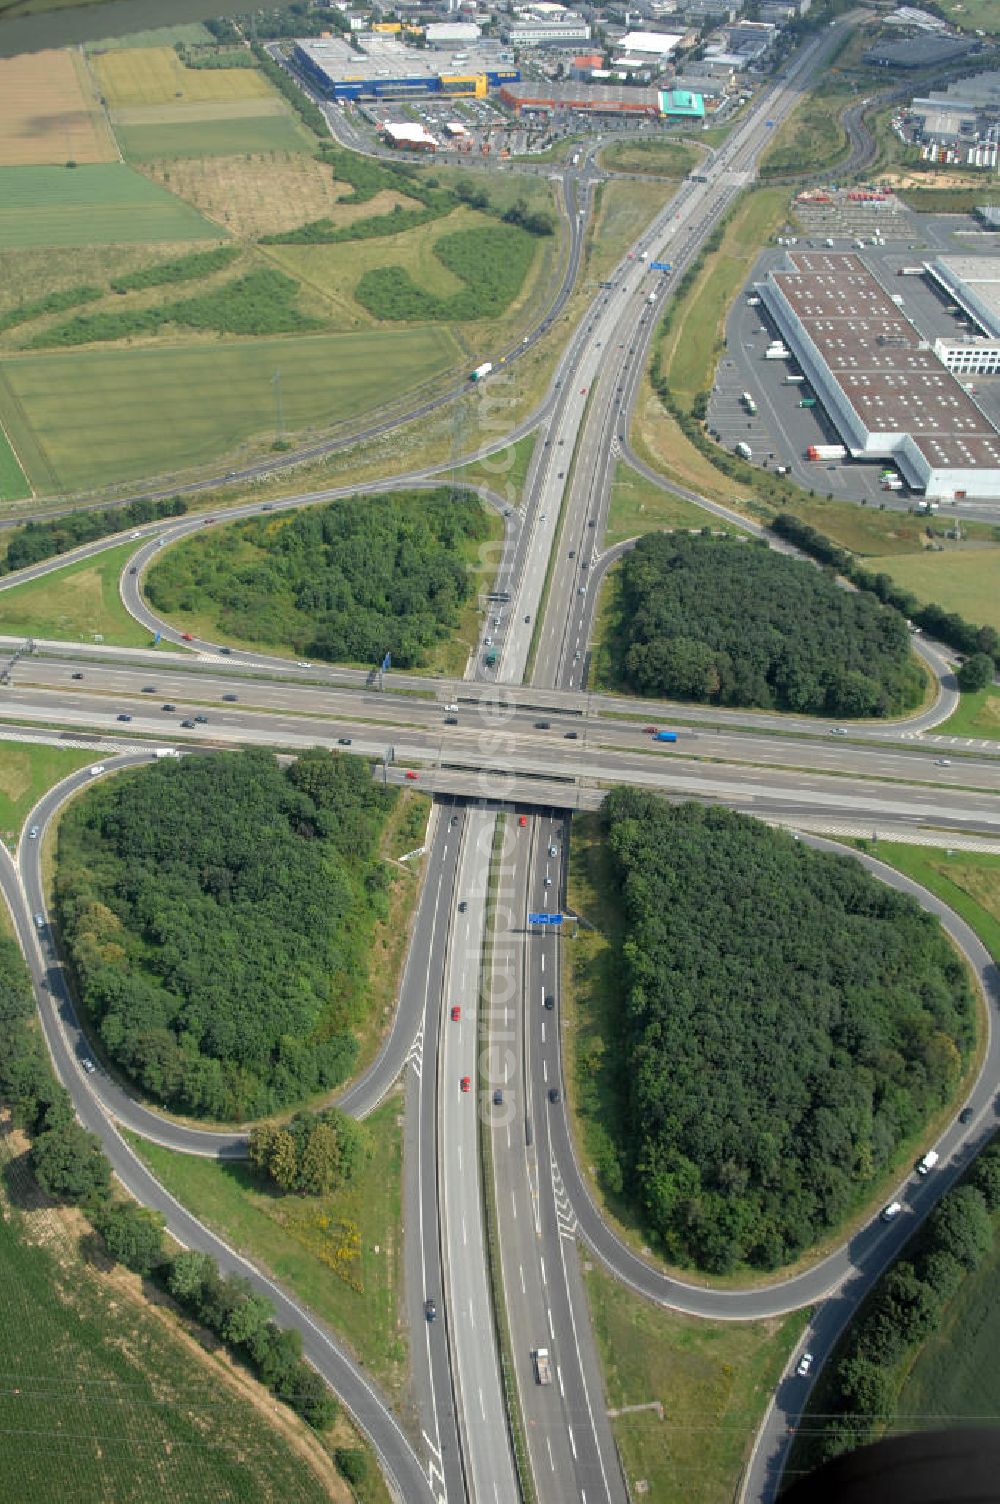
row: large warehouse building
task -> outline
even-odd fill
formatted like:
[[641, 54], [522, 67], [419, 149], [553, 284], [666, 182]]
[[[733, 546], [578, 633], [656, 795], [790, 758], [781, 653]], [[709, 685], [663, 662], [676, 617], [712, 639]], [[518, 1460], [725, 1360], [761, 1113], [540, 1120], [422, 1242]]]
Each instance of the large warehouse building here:
[[854, 459], [893, 460], [909, 485], [934, 500], [1000, 497], [1000, 435], [958, 380], [936, 357], [889, 295], [856, 255], [797, 250], [788, 254], [785, 267], [772, 269], [756, 289]]
[[404, 99], [430, 95], [485, 97], [489, 89], [519, 80], [520, 73], [511, 56], [495, 46], [482, 45], [459, 52], [442, 50], [416, 51], [393, 36], [357, 33], [352, 40], [364, 50], [360, 53], [340, 38], [303, 39], [295, 42], [294, 60], [310, 83], [327, 98], [338, 100], [381, 99]]
[[960, 307], [985, 335], [995, 338], [1000, 336], [1000, 256], [955, 256], [937, 258], [924, 264], [926, 270], [952, 301]]

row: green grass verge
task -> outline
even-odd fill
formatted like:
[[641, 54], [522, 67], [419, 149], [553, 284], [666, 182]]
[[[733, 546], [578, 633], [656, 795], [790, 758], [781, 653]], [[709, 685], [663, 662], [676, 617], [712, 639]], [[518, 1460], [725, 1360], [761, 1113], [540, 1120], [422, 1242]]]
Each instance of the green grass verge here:
[[958, 708], [950, 718], [936, 729], [943, 732], [974, 737], [1000, 739], [1000, 691], [992, 686], [978, 692], [962, 694]]
[[0, 414], [36, 490], [48, 492], [92, 488], [205, 463], [256, 439], [262, 447], [273, 440], [275, 429], [273, 373], [280, 369], [285, 434], [324, 428], [399, 397], [456, 363], [459, 354], [452, 333], [442, 326], [349, 334], [282, 337], [238, 344], [204, 343], [166, 347], [81, 351], [20, 357], [0, 362]]
[[272, 1426], [273, 1399], [262, 1400], [219, 1352], [207, 1351], [185, 1334], [178, 1319], [144, 1299], [138, 1278], [108, 1271], [103, 1255], [81, 1253], [79, 1218], [44, 1205], [8, 1140], [2, 1154], [7, 1189], [0, 1224], [0, 1280], [5, 1382], [0, 1393], [0, 1492], [21, 1504], [46, 1504], [53, 1499], [114, 1500], [116, 1504], [211, 1504], [223, 1500], [260, 1504], [289, 1499], [317, 1504], [332, 1499], [345, 1504], [350, 1496], [306, 1428], [288, 1420]]
[[14, 501], [26, 499], [31, 495], [31, 487], [3, 429], [0, 426], [0, 501]]
[[119, 581], [122, 569], [136, 546], [129, 542], [110, 548], [96, 556], [73, 563], [40, 578], [0, 591], [0, 634], [90, 642], [99, 634], [107, 644], [126, 647], [150, 647], [151, 633], [128, 615], [119, 597]]
[[756, 190], [746, 195], [726, 224], [720, 249], [710, 252], [688, 298], [672, 319], [663, 340], [663, 362], [675, 400], [689, 411], [698, 395], [711, 389], [713, 370], [724, 345], [724, 324], [730, 306], [746, 279], [749, 264], [785, 217], [788, 201], [788, 190], [774, 188]]
[[114, 128], [121, 151], [128, 161], [141, 162], [242, 154], [249, 152], [304, 152], [313, 150], [315, 143], [290, 114], [272, 114], [190, 122], [141, 124], [116, 124]]
[[276, 1277], [352, 1348], [390, 1397], [398, 1403], [403, 1396], [408, 1372], [407, 1336], [401, 1316], [402, 1294], [401, 1132], [399, 1098], [394, 1095], [368, 1119], [374, 1152], [354, 1184], [329, 1197], [272, 1194], [245, 1164], [222, 1163], [177, 1153], [127, 1135], [132, 1145], [168, 1190], [190, 1211]]
[[943, 848], [920, 847], [880, 840], [867, 846], [874, 855], [921, 884], [949, 905], [970, 925], [996, 960], [1000, 964], [1000, 855]]
[[44, 792], [69, 774], [93, 761], [93, 754], [81, 749], [63, 748], [41, 744], [0, 741], [0, 837], [9, 843], [16, 841], [22, 824], [27, 814]]
[[598, 186], [596, 212], [592, 217], [586, 252], [586, 272], [597, 280], [605, 279], [657, 212], [676, 193], [675, 185], [669, 182], [632, 182], [621, 180], [609, 180]]
[[524, 487], [538, 434], [534, 432], [490, 455], [479, 458], [457, 468], [450, 474], [453, 479], [487, 487], [500, 495], [512, 506], [519, 506], [523, 498]]
[[[736, 1497], [739, 1478], [765, 1408], [809, 1317], [805, 1310], [774, 1320], [742, 1323], [705, 1321], [683, 1316], [647, 1302], [616, 1281], [600, 1267], [584, 1265], [584, 1279], [596, 1341], [601, 1355], [612, 1425], [632, 1497], [643, 1495], [651, 1500], [684, 1500], [686, 1504], [728, 1504]], [[616, 1413], [632, 1406], [644, 1407], [629, 1413]]]
[[718, 520], [705, 510], [661, 488], [620, 460], [616, 466], [612, 487], [607, 529], [604, 541], [606, 546], [656, 529], [679, 528], [698, 528], [718, 525]]
[[839, 119], [840, 114], [854, 99], [853, 92], [842, 83], [828, 84], [806, 95], [777, 131], [760, 161], [760, 177], [763, 182], [777, 176], [814, 173], [834, 164], [847, 153], [847, 135]]
[[52, 166], [0, 168], [0, 248], [109, 244], [216, 239], [223, 233], [187, 204], [124, 164], [84, 164], [73, 169]]
[[877, 572], [884, 572], [923, 601], [934, 601], [946, 610], [958, 612], [968, 620], [1000, 629], [1000, 545], [993, 547], [976, 546], [967, 550], [924, 551], [907, 557], [872, 558], [870, 567]]
[[691, 143], [640, 139], [633, 142], [616, 142], [604, 148], [599, 157], [600, 165], [609, 171], [653, 174], [676, 180], [684, 178], [703, 157]]

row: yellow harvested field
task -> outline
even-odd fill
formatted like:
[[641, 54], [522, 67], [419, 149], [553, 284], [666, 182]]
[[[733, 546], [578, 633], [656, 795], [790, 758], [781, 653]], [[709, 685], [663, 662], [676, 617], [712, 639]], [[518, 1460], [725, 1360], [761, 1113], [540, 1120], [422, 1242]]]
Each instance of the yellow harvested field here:
[[315, 219], [328, 218], [338, 225], [371, 215], [390, 212], [397, 203], [409, 208], [413, 202], [393, 192], [382, 192], [362, 204], [340, 204], [340, 195], [352, 192], [350, 185], [335, 181], [329, 167], [302, 153], [268, 154], [247, 157], [243, 155], [174, 160], [163, 163], [152, 162], [143, 166], [146, 174], [240, 237], [283, 232]]
[[96, 55], [93, 62], [104, 96], [111, 107], [258, 98], [269, 97], [272, 91], [261, 74], [253, 69], [187, 69], [180, 61], [175, 51], [169, 47], [151, 48], [124, 48]]
[[47, 51], [0, 59], [0, 166], [31, 166], [58, 165], [71, 160], [84, 164], [118, 160], [117, 148], [83, 60], [68, 51]]

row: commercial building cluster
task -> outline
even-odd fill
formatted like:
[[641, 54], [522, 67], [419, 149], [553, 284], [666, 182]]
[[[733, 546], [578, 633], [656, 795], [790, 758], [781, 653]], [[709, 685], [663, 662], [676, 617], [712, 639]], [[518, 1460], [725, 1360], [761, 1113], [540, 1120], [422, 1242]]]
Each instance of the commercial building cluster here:
[[[339, 32], [295, 43], [295, 63], [322, 96], [337, 101], [399, 101], [433, 95], [483, 97], [494, 91], [516, 114], [554, 115], [567, 110], [598, 116], [641, 117], [664, 121], [700, 121], [746, 91], [749, 78], [769, 69], [782, 29], [807, 12], [812, 0], [758, 0], [753, 21], [739, 19], [744, 0], [640, 0], [625, 15], [587, 3], [578, 10], [551, 0], [531, 0], [502, 6], [496, 0], [405, 0], [391, 6], [383, 0], [362, 11], [345, 0], [330, 0], [329, 9], [340, 12]], [[718, 29], [706, 37], [705, 27], [718, 21]]]

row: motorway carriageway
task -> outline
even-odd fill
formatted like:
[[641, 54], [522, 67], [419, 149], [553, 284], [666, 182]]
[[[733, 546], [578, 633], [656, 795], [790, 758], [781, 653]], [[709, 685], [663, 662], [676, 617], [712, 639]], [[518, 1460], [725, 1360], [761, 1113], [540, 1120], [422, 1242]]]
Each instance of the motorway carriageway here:
[[[15, 667], [13, 684], [0, 689], [0, 714], [4, 719], [76, 729], [79, 733], [137, 735], [177, 746], [264, 741], [292, 745], [350, 737], [352, 752], [380, 759], [389, 744], [396, 748], [396, 763], [490, 766], [489, 745], [500, 734], [525, 771], [549, 772], [555, 764], [572, 767], [582, 777], [592, 768], [594, 755], [622, 760], [623, 771], [647, 770], [652, 782], [663, 776], [656, 763], [724, 763], [765, 776], [776, 770], [932, 786], [937, 792], [1000, 791], [1000, 744], [970, 751], [955, 749], [946, 766], [939, 765], [940, 750], [911, 741], [872, 745], [864, 727], [840, 737], [799, 717], [795, 736], [683, 724], [675, 717], [642, 723], [643, 706], [633, 701], [630, 720], [523, 710], [491, 715], [487, 703], [461, 704], [457, 712], [419, 698], [373, 692], [341, 691], [172, 670], [169, 658], [162, 658], [155, 675], [101, 665], [88, 667], [85, 688], [69, 678], [74, 668], [31, 658]], [[654, 724], [678, 731], [677, 744], [657, 744], [643, 726]], [[184, 732], [180, 722], [206, 713], [208, 723]], [[131, 714], [127, 732], [116, 717]], [[237, 693], [237, 703], [223, 702], [223, 695]], [[177, 706], [174, 712], [161, 711], [163, 702]], [[156, 691], [144, 696], [143, 685]]]

